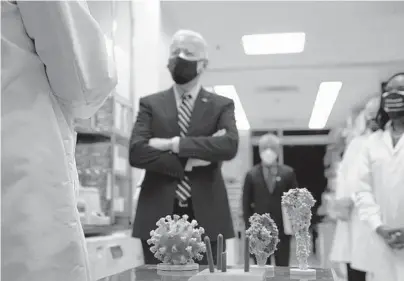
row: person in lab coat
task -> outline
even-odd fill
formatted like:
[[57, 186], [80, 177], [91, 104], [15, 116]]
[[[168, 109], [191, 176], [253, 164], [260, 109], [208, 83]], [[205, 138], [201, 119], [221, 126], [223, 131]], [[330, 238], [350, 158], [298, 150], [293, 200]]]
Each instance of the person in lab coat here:
[[404, 73], [398, 73], [388, 80], [381, 98], [380, 108], [377, 118], [381, 129], [369, 137], [363, 150], [358, 154], [357, 169], [359, 181], [354, 198], [360, 219], [366, 222], [372, 230], [369, 236], [367, 251], [363, 254], [372, 258], [366, 259], [367, 266], [374, 274], [374, 281], [404, 281], [404, 176]]
[[74, 118], [89, 118], [98, 110], [117, 83], [115, 72], [112, 62], [108, 57], [105, 39], [97, 23], [90, 14], [85, 1], [1, 1], [1, 135], [1, 183], [2, 215], [1, 219], [2, 253], [1, 265], [2, 281], [91, 281], [85, 241], [76, 205], [75, 191], [78, 187], [78, 179], [74, 156], [75, 138], [73, 123]]
[[380, 98], [378, 97], [372, 99], [366, 104], [365, 108], [357, 118], [357, 126], [355, 135], [348, 145], [337, 173], [337, 177], [336, 200], [334, 209], [338, 219], [337, 223], [332, 247], [330, 255], [330, 260], [334, 262], [347, 264], [347, 273], [348, 281], [366, 281], [366, 263], [364, 263], [366, 255], [366, 237], [370, 232], [370, 228], [359, 219], [356, 209], [353, 209], [353, 204], [352, 195], [355, 191], [358, 178], [355, 163], [357, 158], [357, 154], [364, 146], [364, 144], [370, 135], [378, 129], [375, 119], [379, 108]]

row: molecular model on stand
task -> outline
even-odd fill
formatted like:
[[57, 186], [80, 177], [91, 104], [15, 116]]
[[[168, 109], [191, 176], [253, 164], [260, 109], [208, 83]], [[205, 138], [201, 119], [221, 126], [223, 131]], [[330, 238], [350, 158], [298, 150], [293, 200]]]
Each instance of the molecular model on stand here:
[[157, 265], [157, 270], [173, 270], [177, 271], [186, 270], [198, 270], [199, 266], [193, 259], [200, 260], [204, 257], [201, 253], [206, 252], [206, 246], [201, 237], [205, 230], [201, 227], [197, 228], [197, 221], [195, 220], [189, 223], [187, 214], [181, 217], [177, 215], [173, 215], [173, 217], [169, 216], [160, 219], [156, 224], [158, 228], [150, 232], [151, 238], [147, 241], [149, 245], [153, 244], [150, 249], [155, 254], [153, 255], [163, 263]]
[[282, 204], [286, 209], [288, 215], [291, 221], [292, 229], [296, 239], [296, 254], [299, 265], [298, 269], [291, 268], [291, 274], [313, 275], [317, 272], [313, 269], [310, 269], [308, 265], [308, 258], [310, 254], [310, 241], [309, 226], [310, 228], [312, 214], [311, 209], [316, 202], [311, 193], [305, 188], [296, 188], [288, 191], [282, 197]]
[[249, 241], [249, 250], [248, 252], [254, 255], [256, 259], [259, 266], [265, 266], [269, 257], [276, 251], [279, 240], [278, 236], [279, 232], [277, 227], [275, 223], [269, 214], [265, 214], [261, 215], [255, 214], [249, 218], [250, 226], [246, 232], [246, 237]]

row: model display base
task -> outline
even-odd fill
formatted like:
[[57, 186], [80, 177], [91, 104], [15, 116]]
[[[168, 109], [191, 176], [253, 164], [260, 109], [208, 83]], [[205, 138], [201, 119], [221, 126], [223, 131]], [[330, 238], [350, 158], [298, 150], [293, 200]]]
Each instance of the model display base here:
[[157, 270], [162, 271], [195, 271], [199, 270], [199, 264], [195, 263], [193, 264], [179, 265], [175, 265], [163, 263], [159, 263], [161, 264], [157, 264]]
[[190, 277], [197, 274], [200, 271], [196, 270], [176, 271], [170, 270], [169, 270], [157, 270], [157, 274], [160, 276], [165, 276], [182, 277]]
[[290, 275], [298, 277], [315, 277], [316, 275], [316, 270], [310, 268], [306, 270], [304, 270], [297, 268], [290, 268]]
[[270, 265], [262, 265], [264, 266], [256, 265], [250, 265], [250, 271], [256, 271], [265, 272], [274, 271], [274, 266]]
[[274, 277], [274, 269], [262, 270], [252, 270], [248, 272], [244, 272], [243, 268], [238, 269], [229, 269], [225, 272], [220, 271], [215, 269], [215, 272], [210, 272], [209, 269], [204, 270], [193, 276], [188, 281], [247, 281], [245, 280], [252, 281], [261, 281], [267, 278]]

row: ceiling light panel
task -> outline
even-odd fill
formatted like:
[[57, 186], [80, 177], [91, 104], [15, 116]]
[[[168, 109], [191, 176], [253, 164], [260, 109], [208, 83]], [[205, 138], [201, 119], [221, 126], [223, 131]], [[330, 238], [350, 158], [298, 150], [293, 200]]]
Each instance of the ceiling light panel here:
[[319, 87], [319, 88], [313, 108], [311, 116], [309, 123], [309, 129], [322, 129], [326, 126], [327, 122], [336, 100], [342, 87], [342, 82], [322, 82]]
[[300, 53], [304, 51], [305, 45], [306, 37], [305, 33], [299, 32], [295, 33], [283, 33], [261, 34], [244, 35], [242, 38], [242, 44], [246, 55], [262, 55], [285, 54]]

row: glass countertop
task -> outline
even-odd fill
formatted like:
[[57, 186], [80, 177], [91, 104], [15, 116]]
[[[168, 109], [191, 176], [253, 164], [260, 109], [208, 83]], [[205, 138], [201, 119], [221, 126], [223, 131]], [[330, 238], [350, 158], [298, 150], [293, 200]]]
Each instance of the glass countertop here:
[[[143, 265], [130, 270], [123, 273], [127, 276], [130, 275], [130, 280], [133, 281], [187, 281], [191, 278], [194, 273], [189, 272], [183, 274], [179, 274], [164, 272], [158, 272], [156, 266], [157, 265]], [[316, 268], [316, 276], [308, 276], [304, 277], [291, 275], [288, 267], [275, 267], [274, 273], [266, 276], [265, 281], [310, 281], [308, 280], [317, 281], [336, 281], [335, 272], [331, 269], [326, 269]], [[228, 266], [229, 269], [242, 268], [239, 266]], [[200, 271], [201, 271], [207, 268], [206, 266], [200, 266]], [[119, 276], [116, 280], [120, 280]]]

